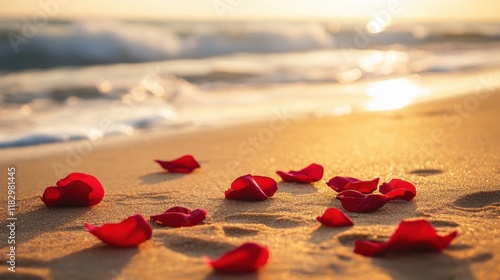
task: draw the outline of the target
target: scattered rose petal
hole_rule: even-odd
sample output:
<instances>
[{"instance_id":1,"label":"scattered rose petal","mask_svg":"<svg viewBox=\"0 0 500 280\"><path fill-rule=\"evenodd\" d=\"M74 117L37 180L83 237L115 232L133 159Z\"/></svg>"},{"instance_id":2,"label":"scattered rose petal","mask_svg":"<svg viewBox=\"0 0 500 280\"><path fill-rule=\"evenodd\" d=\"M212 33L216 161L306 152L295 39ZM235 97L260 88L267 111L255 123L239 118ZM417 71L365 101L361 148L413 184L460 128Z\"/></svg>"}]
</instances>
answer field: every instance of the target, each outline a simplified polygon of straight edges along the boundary
<instances>
[{"instance_id":1,"label":"scattered rose petal","mask_svg":"<svg viewBox=\"0 0 500 280\"><path fill-rule=\"evenodd\" d=\"M320 165L313 163L301 170L297 171L290 171L286 173L282 171L275 172L281 177L283 181L289 182L306 183L310 183L319 181L323 176L324 168Z\"/></svg>"},{"instance_id":2,"label":"scattered rose petal","mask_svg":"<svg viewBox=\"0 0 500 280\"><path fill-rule=\"evenodd\" d=\"M161 167L172 173L190 173L195 169L199 168L200 166L198 162L196 161L192 155L185 155L181 157L172 161L167 161L155 160Z\"/></svg>"},{"instance_id":3,"label":"scattered rose petal","mask_svg":"<svg viewBox=\"0 0 500 280\"><path fill-rule=\"evenodd\" d=\"M414 185L409 182L399 179L393 179L388 183L384 183L379 187L379 191L384 194L390 197L391 200L396 199L406 200L409 201L413 199L416 195L416 189Z\"/></svg>"},{"instance_id":4,"label":"scattered rose petal","mask_svg":"<svg viewBox=\"0 0 500 280\"><path fill-rule=\"evenodd\" d=\"M446 248L457 235L456 230L446 235L438 235L433 227L428 221L421 219L422 220L402 221L396 230L387 242L383 242L360 240L355 240L355 245L354 252L362 255L371 257L380 256L391 254L406 254L414 252L438 252Z\"/></svg>"},{"instance_id":5,"label":"scattered rose petal","mask_svg":"<svg viewBox=\"0 0 500 280\"><path fill-rule=\"evenodd\" d=\"M363 181L355 178L349 177L343 177L337 176L327 181L327 185L336 191L339 192L346 190L355 190L366 194L371 193L377 189L379 178L369 181Z\"/></svg>"},{"instance_id":6,"label":"scattered rose petal","mask_svg":"<svg viewBox=\"0 0 500 280\"><path fill-rule=\"evenodd\" d=\"M99 203L104 196L104 190L98 179L90 175L82 173L71 173L66 177L58 181L55 186L47 187L45 190L41 199L47 207L84 207L93 206Z\"/></svg>"},{"instance_id":7,"label":"scattered rose petal","mask_svg":"<svg viewBox=\"0 0 500 280\"><path fill-rule=\"evenodd\" d=\"M150 219L158 224L158 225L172 227L189 227L194 226L199 224L206 218L207 212L205 209L197 209L192 211L186 207L176 206L171 208L167 210L162 214L156 215L151 216Z\"/></svg>"},{"instance_id":8,"label":"scattered rose petal","mask_svg":"<svg viewBox=\"0 0 500 280\"><path fill-rule=\"evenodd\" d=\"M212 260L208 259L208 264L216 271L220 273L224 273L239 274L255 272L267 263L269 256L269 252L267 248L255 243L244 243L243 245L224 254L216 260Z\"/></svg>"},{"instance_id":9,"label":"scattered rose petal","mask_svg":"<svg viewBox=\"0 0 500 280\"><path fill-rule=\"evenodd\" d=\"M381 194L364 194L358 191L354 190L346 190L337 194L336 198L340 200L344 209L351 212L366 213L373 212L375 211L384 205L389 201L389 197Z\"/></svg>"},{"instance_id":10,"label":"scattered rose petal","mask_svg":"<svg viewBox=\"0 0 500 280\"><path fill-rule=\"evenodd\" d=\"M134 247L151 238L152 234L152 229L148 222L140 215L136 214L127 218L119 223L110 223L97 227L89 224L85 224L85 229L92 234L108 245L125 248L128 247Z\"/></svg>"},{"instance_id":11,"label":"scattered rose petal","mask_svg":"<svg viewBox=\"0 0 500 280\"><path fill-rule=\"evenodd\" d=\"M277 184L275 180L269 177L259 176L255 176L248 174L237 178L237 179L232 182L231 188L224 192L227 199L244 200L252 201L257 200L265 200L269 197L273 196L278 188Z\"/></svg>"},{"instance_id":12,"label":"scattered rose petal","mask_svg":"<svg viewBox=\"0 0 500 280\"><path fill-rule=\"evenodd\" d=\"M354 225L353 221L346 215L343 212L336 208L327 208L323 215L316 218L319 222L325 226L330 227L341 227L350 226Z\"/></svg>"}]
</instances>

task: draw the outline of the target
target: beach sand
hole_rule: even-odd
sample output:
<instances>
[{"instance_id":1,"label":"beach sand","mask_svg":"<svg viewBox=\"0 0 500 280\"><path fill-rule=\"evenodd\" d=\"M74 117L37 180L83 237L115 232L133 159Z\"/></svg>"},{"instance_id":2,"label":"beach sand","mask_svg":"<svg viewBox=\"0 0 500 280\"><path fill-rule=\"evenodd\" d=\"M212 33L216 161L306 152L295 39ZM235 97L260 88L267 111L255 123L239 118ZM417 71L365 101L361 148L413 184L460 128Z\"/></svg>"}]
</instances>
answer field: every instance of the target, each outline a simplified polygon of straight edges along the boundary
<instances>
[{"instance_id":1,"label":"beach sand","mask_svg":"<svg viewBox=\"0 0 500 280\"><path fill-rule=\"evenodd\" d=\"M500 125L500 92L485 92L408 107L397 111L362 113L337 117L295 119L279 114L265 122L158 135L137 135L133 141L106 140L101 143L78 142L5 150L0 151L1 184L6 192L7 166L16 166L16 241L16 273L9 272L5 263L7 248L7 230L2 230L1 242L2 262L0 279L320 279L500 279ZM347 176L369 179L380 177L381 182L400 177L415 184L418 194L412 202L391 202L372 214L348 213L356 226L345 228L324 228L315 219L328 207L342 208L333 191L324 183L334 176ZM134 249L119 249L106 246L83 229L84 222L96 225L119 221L138 212L147 218L175 205L208 209L208 217L201 225L188 228L163 228L153 225L153 238ZM427 253L393 257L369 258L353 253L354 239L382 239L389 237L401 219L426 218L443 234L457 229L459 235L443 253ZM91 208L46 208L39 198L45 188L55 183L65 171L77 171L92 174L102 181L106 194L101 203ZM214 258L248 240L269 247L271 256L267 265L257 273L233 277L213 273L202 257ZM279 190L271 199L259 202L232 201L224 199L224 192L235 178L248 173L273 177L279 182ZM310 186L281 182L275 172L301 169L313 162L323 165L326 172L322 180ZM176 158L184 154L193 154L203 166L190 175L167 174L152 160ZM6 211L2 211L2 228L6 227ZM2 195L2 204L6 205L6 193Z\"/></svg>"}]
</instances>

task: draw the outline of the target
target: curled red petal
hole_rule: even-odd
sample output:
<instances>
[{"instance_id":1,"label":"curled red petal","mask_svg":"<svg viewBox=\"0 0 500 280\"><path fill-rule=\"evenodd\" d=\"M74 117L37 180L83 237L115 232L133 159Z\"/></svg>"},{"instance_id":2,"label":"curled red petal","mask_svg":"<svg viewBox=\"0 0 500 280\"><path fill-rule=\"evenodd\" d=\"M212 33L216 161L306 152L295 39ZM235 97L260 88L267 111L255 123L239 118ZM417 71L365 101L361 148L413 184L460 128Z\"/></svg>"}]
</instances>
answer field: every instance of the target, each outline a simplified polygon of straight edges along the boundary
<instances>
[{"instance_id":1,"label":"curled red petal","mask_svg":"<svg viewBox=\"0 0 500 280\"><path fill-rule=\"evenodd\" d=\"M216 271L220 273L242 274L255 272L267 263L269 258L269 251L267 248L255 243L244 243L243 245L224 254L216 260L208 260L208 264Z\"/></svg>"},{"instance_id":2,"label":"curled red petal","mask_svg":"<svg viewBox=\"0 0 500 280\"><path fill-rule=\"evenodd\" d=\"M205 219L207 215L207 211L204 209L197 209L192 211L184 207L178 206L171 208L161 214L151 216L150 219L158 224L158 225L172 227L189 227L197 225L201 223Z\"/></svg>"},{"instance_id":3,"label":"curled red petal","mask_svg":"<svg viewBox=\"0 0 500 280\"><path fill-rule=\"evenodd\" d=\"M254 179L258 186L260 187L267 197L270 197L274 195L274 194L278 189L277 182L273 179L269 177L261 176L255 175L257 176L253 176Z\"/></svg>"},{"instance_id":4,"label":"curled red petal","mask_svg":"<svg viewBox=\"0 0 500 280\"><path fill-rule=\"evenodd\" d=\"M99 203L104 196L104 189L98 179L90 175L82 173L71 173L66 177L58 181L55 186L47 187L44 192L41 198L45 205L51 207L84 207L93 206Z\"/></svg>"},{"instance_id":5,"label":"curled red petal","mask_svg":"<svg viewBox=\"0 0 500 280\"><path fill-rule=\"evenodd\" d=\"M323 177L324 169L320 164L313 163L308 166L298 171L291 171L287 172L279 171L275 172L281 177L283 181L289 182L306 183L310 183L319 181Z\"/></svg>"},{"instance_id":6,"label":"curled red petal","mask_svg":"<svg viewBox=\"0 0 500 280\"><path fill-rule=\"evenodd\" d=\"M389 201L389 197L385 195L379 194L364 194L358 191L354 190L346 190L337 194L336 198L340 200L344 209L351 212L366 213L373 212L379 209Z\"/></svg>"},{"instance_id":7,"label":"curled red petal","mask_svg":"<svg viewBox=\"0 0 500 280\"><path fill-rule=\"evenodd\" d=\"M384 194L387 195L391 200L395 200L397 199L409 201L413 199L414 198L416 194L408 190L402 189L397 189Z\"/></svg>"},{"instance_id":8,"label":"curled red petal","mask_svg":"<svg viewBox=\"0 0 500 280\"><path fill-rule=\"evenodd\" d=\"M180 206L176 206L171 208L170 208L165 211L164 213L172 212L179 213L190 214L191 212L191 210L185 207Z\"/></svg>"},{"instance_id":9,"label":"curled red petal","mask_svg":"<svg viewBox=\"0 0 500 280\"><path fill-rule=\"evenodd\" d=\"M448 247L452 240L457 236L457 232L455 231L445 235L439 235L428 221L421 219L420 220L402 221L396 230L387 242L380 242L361 240L356 240L355 245L354 252L362 255L371 257L380 256L391 254L405 254L417 252L438 252Z\"/></svg>"},{"instance_id":10,"label":"curled red petal","mask_svg":"<svg viewBox=\"0 0 500 280\"><path fill-rule=\"evenodd\" d=\"M248 174L243 176L239 177L232 182L231 188L225 191L225 196L227 199L244 200L252 201L255 200L265 200L269 197L274 195L278 188L277 184L275 180L271 178L262 176L253 176Z\"/></svg>"},{"instance_id":11,"label":"curled red petal","mask_svg":"<svg viewBox=\"0 0 500 280\"><path fill-rule=\"evenodd\" d=\"M370 257L374 257L378 255L381 250L384 246L384 243L380 242L372 241L359 240L356 240L354 244L354 252L361 255Z\"/></svg>"},{"instance_id":12,"label":"curled red petal","mask_svg":"<svg viewBox=\"0 0 500 280\"><path fill-rule=\"evenodd\" d=\"M350 226L354 225L353 221L346 215L343 212L336 208L327 208L323 215L316 218L322 225L329 227L341 227Z\"/></svg>"},{"instance_id":13,"label":"curled red petal","mask_svg":"<svg viewBox=\"0 0 500 280\"><path fill-rule=\"evenodd\" d=\"M388 183L384 183L379 187L379 191L384 194L388 196L392 199L398 199L410 201L416 196L416 189L414 185L404 180L400 179L393 179Z\"/></svg>"},{"instance_id":14,"label":"curled red petal","mask_svg":"<svg viewBox=\"0 0 500 280\"><path fill-rule=\"evenodd\" d=\"M366 181L350 182L349 183L345 185L345 189L348 190L356 190L362 193L368 194L371 193L376 190L379 182L379 177L375 179L370 181Z\"/></svg>"},{"instance_id":15,"label":"curled red petal","mask_svg":"<svg viewBox=\"0 0 500 280\"><path fill-rule=\"evenodd\" d=\"M155 160L161 167L172 173L190 173L201 166L199 164L192 155L185 155L177 159L171 161L167 161Z\"/></svg>"},{"instance_id":16,"label":"curled red petal","mask_svg":"<svg viewBox=\"0 0 500 280\"><path fill-rule=\"evenodd\" d=\"M339 192L346 190L355 190L366 194L371 193L377 189L379 178L369 181L363 181L356 178L336 176L328 181L327 185L336 191Z\"/></svg>"},{"instance_id":17,"label":"curled red petal","mask_svg":"<svg viewBox=\"0 0 500 280\"><path fill-rule=\"evenodd\" d=\"M326 184L334 190L338 192L345 190L345 185L351 182L357 182L361 180L354 178L350 177L346 177L336 176L329 180Z\"/></svg>"},{"instance_id":18,"label":"curled red petal","mask_svg":"<svg viewBox=\"0 0 500 280\"><path fill-rule=\"evenodd\" d=\"M152 229L148 222L140 215L136 214L127 218L119 223L110 223L97 227L89 224L85 224L85 229L92 234L108 245L125 248L128 247L134 247L151 238L152 234Z\"/></svg>"}]
</instances>

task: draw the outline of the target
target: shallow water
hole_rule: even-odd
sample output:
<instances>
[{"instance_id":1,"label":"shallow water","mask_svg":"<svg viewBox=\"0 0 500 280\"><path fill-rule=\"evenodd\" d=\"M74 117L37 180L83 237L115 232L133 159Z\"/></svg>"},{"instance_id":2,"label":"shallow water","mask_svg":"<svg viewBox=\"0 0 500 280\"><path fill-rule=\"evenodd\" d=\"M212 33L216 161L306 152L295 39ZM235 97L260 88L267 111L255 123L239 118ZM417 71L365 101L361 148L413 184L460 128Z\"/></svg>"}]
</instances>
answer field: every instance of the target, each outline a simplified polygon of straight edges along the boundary
<instances>
[{"instance_id":1,"label":"shallow water","mask_svg":"<svg viewBox=\"0 0 500 280\"><path fill-rule=\"evenodd\" d=\"M332 30L327 23L209 23L53 21L39 29L27 42L13 46L9 40L12 34L23 35L23 25L12 21L0 21L0 48L0 148L22 146L88 138L95 139L110 135L130 135L140 130L201 126L263 118L285 111L289 114L324 116L349 114L356 111L397 109L418 101L439 98L475 90L480 76L486 79L500 67L500 26L495 24L459 26L400 26L374 34L353 26Z\"/></svg>"}]
</instances>

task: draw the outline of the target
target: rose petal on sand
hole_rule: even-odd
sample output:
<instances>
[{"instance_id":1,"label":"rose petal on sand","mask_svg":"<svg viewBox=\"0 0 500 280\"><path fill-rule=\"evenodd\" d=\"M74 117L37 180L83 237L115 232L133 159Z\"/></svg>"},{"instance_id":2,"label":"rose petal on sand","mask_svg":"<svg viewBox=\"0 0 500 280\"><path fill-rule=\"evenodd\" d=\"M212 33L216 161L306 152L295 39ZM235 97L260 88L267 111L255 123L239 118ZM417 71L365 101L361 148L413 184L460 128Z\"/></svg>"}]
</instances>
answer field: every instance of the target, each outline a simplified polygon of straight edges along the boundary
<instances>
[{"instance_id":1,"label":"rose petal on sand","mask_svg":"<svg viewBox=\"0 0 500 280\"><path fill-rule=\"evenodd\" d=\"M161 226L176 227L188 227L195 226L201 223L205 219L207 215L207 211L204 209L197 209L192 211L187 208L179 206L170 208L161 214L151 216L150 219L156 223Z\"/></svg>"},{"instance_id":2,"label":"rose petal on sand","mask_svg":"<svg viewBox=\"0 0 500 280\"><path fill-rule=\"evenodd\" d=\"M216 271L220 273L240 274L256 272L259 269L266 264L269 258L269 251L267 248L255 243L244 243L243 245L224 254L215 260L208 259L208 264Z\"/></svg>"},{"instance_id":3,"label":"rose petal on sand","mask_svg":"<svg viewBox=\"0 0 500 280\"><path fill-rule=\"evenodd\" d=\"M390 197L391 200L398 199L410 201L416 196L416 189L414 185L404 180L395 178L388 183L384 183L379 187L379 191L384 194Z\"/></svg>"},{"instance_id":4,"label":"rose petal on sand","mask_svg":"<svg viewBox=\"0 0 500 280\"><path fill-rule=\"evenodd\" d=\"M346 215L340 210L336 208L327 208L323 215L316 218L322 225L329 227L341 227L350 226L354 225L353 221Z\"/></svg>"},{"instance_id":5,"label":"rose petal on sand","mask_svg":"<svg viewBox=\"0 0 500 280\"><path fill-rule=\"evenodd\" d=\"M293 171L291 170L287 172L279 171L275 172L282 178L283 181L289 182L306 183L310 183L319 181L323 177L324 169L320 164L313 163L308 166L298 171Z\"/></svg>"},{"instance_id":6,"label":"rose petal on sand","mask_svg":"<svg viewBox=\"0 0 500 280\"><path fill-rule=\"evenodd\" d=\"M155 160L161 167L172 173L190 173L201 166L199 164L192 155L185 155L177 159L171 161L167 161Z\"/></svg>"},{"instance_id":7,"label":"rose petal on sand","mask_svg":"<svg viewBox=\"0 0 500 280\"><path fill-rule=\"evenodd\" d=\"M49 207L84 207L93 206L99 203L104 196L104 190L98 179L90 175L82 173L71 173L66 177L58 181L55 186L47 187L42 195L41 200Z\"/></svg>"},{"instance_id":8,"label":"rose petal on sand","mask_svg":"<svg viewBox=\"0 0 500 280\"><path fill-rule=\"evenodd\" d=\"M366 194L371 193L377 189L379 178L369 181L363 181L356 178L336 176L328 181L327 185L337 192L340 192L346 190L355 190Z\"/></svg>"},{"instance_id":9,"label":"rose petal on sand","mask_svg":"<svg viewBox=\"0 0 500 280\"><path fill-rule=\"evenodd\" d=\"M436 231L429 222L423 219L418 220L402 221L396 230L387 242L381 242L361 240L356 240L355 245L354 252L361 255L372 257L394 254L407 254L417 252L438 252L446 248L457 235L457 230L445 235L438 235Z\"/></svg>"},{"instance_id":10,"label":"rose petal on sand","mask_svg":"<svg viewBox=\"0 0 500 280\"><path fill-rule=\"evenodd\" d=\"M85 224L85 229L105 243L112 246L127 248L128 247L134 247L151 238L152 234L152 229L148 222L140 215L136 214L127 218L119 223L108 223L98 227L89 224Z\"/></svg>"},{"instance_id":11,"label":"rose petal on sand","mask_svg":"<svg viewBox=\"0 0 500 280\"><path fill-rule=\"evenodd\" d=\"M380 208L384 205L389 201L389 197L385 195L379 194L364 194L358 191L354 190L346 190L337 194L336 198L340 200L344 209L351 212L366 213L373 212Z\"/></svg>"},{"instance_id":12,"label":"rose petal on sand","mask_svg":"<svg viewBox=\"0 0 500 280\"><path fill-rule=\"evenodd\" d=\"M275 180L269 177L259 176L255 176L249 174L239 177L232 182L231 188L224 192L227 199L244 200L252 201L259 200L265 200L269 197L274 195L278 188L277 184Z\"/></svg>"}]
</instances>

